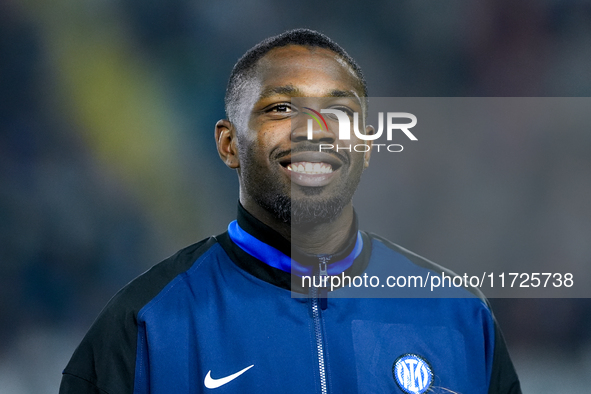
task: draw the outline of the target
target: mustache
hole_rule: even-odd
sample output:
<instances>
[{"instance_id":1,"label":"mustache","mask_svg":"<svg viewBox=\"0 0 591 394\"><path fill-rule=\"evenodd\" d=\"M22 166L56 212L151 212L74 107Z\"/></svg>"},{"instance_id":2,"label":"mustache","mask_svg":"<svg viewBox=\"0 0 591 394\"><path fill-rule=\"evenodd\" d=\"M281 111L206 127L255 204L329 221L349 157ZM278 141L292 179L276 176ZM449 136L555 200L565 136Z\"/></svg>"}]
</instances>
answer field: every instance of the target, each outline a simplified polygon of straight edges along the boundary
<instances>
[{"instance_id":1,"label":"mustache","mask_svg":"<svg viewBox=\"0 0 591 394\"><path fill-rule=\"evenodd\" d=\"M316 144L307 142L302 142L297 144L293 144L293 146L291 149L279 152L275 156L275 160L281 160L282 158L293 154L305 152L320 152L320 144ZM344 163L349 164L350 162L347 149L344 152L345 154L338 152L334 149L329 149L323 148L321 152L330 154L335 156L340 159Z\"/></svg>"}]
</instances>

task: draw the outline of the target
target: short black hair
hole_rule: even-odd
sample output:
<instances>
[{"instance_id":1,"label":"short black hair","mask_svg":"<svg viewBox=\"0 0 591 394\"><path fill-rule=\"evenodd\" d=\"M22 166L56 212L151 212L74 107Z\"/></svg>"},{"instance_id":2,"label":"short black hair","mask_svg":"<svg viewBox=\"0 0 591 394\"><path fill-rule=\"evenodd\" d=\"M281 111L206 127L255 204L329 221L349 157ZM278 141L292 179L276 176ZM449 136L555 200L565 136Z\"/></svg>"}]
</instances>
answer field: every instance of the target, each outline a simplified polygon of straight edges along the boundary
<instances>
[{"instance_id":1,"label":"short black hair","mask_svg":"<svg viewBox=\"0 0 591 394\"><path fill-rule=\"evenodd\" d=\"M239 98L241 88L250 76L249 74L253 71L258 61L270 51L275 48L291 45L295 45L324 48L333 51L343 59L353 70L358 79L362 89L363 96L367 98L367 85L361 69L351 56L350 57L344 49L331 39L325 35L317 31L308 29L294 29L266 39L262 41L247 51L238 61L234 66L231 73L226 90L225 101L226 114L231 121L232 116L230 112L231 108L235 105Z\"/></svg>"}]
</instances>

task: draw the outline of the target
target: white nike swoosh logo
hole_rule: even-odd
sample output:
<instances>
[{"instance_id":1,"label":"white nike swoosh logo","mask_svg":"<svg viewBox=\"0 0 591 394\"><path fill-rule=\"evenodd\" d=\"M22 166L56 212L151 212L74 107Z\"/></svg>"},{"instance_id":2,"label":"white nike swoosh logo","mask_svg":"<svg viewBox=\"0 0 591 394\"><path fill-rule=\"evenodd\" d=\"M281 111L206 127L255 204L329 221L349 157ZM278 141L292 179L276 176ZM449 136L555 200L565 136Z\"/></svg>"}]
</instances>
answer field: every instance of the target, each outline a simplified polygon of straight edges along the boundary
<instances>
[{"instance_id":1,"label":"white nike swoosh logo","mask_svg":"<svg viewBox=\"0 0 591 394\"><path fill-rule=\"evenodd\" d=\"M226 377L218 379L211 378L211 369L207 374L204 380L204 384L206 388L213 389L217 388L226 384L238 377L255 365L250 365L252 366L247 367L240 371Z\"/></svg>"}]
</instances>

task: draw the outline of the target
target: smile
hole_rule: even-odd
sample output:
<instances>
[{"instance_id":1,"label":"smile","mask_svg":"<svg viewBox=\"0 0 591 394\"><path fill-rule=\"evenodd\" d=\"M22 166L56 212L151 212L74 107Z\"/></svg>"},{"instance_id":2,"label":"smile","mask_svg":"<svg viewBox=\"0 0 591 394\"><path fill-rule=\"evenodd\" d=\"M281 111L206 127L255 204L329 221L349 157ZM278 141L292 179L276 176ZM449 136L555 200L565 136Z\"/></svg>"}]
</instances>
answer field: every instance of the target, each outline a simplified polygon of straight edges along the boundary
<instances>
[{"instance_id":1,"label":"smile","mask_svg":"<svg viewBox=\"0 0 591 394\"><path fill-rule=\"evenodd\" d=\"M279 163L282 169L292 182L292 185L297 185L305 187L320 187L328 185L341 171L343 163L338 156L324 152L308 151L303 152L297 152L283 158Z\"/></svg>"},{"instance_id":2,"label":"smile","mask_svg":"<svg viewBox=\"0 0 591 394\"><path fill-rule=\"evenodd\" d=\"M293 172L305 174L323 174L332 173L333 169L331 164L322 162L294 162L296 163L291 163L286 166L288 170Z\"/></svg>"}]
</instances>

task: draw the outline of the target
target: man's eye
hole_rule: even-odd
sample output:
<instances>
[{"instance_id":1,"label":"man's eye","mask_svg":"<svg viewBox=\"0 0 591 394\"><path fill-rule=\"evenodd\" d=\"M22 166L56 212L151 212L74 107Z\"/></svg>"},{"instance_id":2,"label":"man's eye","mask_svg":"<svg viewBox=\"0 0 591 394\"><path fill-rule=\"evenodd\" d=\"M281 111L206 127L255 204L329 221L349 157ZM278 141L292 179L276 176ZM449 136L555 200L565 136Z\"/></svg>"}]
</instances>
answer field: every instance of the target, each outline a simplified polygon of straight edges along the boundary
<instances>
[{"instance_id":1,"label":"man's eye","mask_svg":"<svg viewBox=\"0 0 591 394\"><path fill-rule=\"evenodd\" d=\"M284 113L288 113L292 112L291 108L289 105L285 104L279 104L270 108L269 112Z\"/></svg>"},{"instance_id":2,"label":"man's eye","mask_svg":"<svg viewBox=\"0 0 591 394\"><path fill-rule=\"evenodd\" d=\"M354 111L351 109L347 107L335 107L333 108L341 111L345 113L351 118L353 117Z\"/></svg>"}]
</instances>

